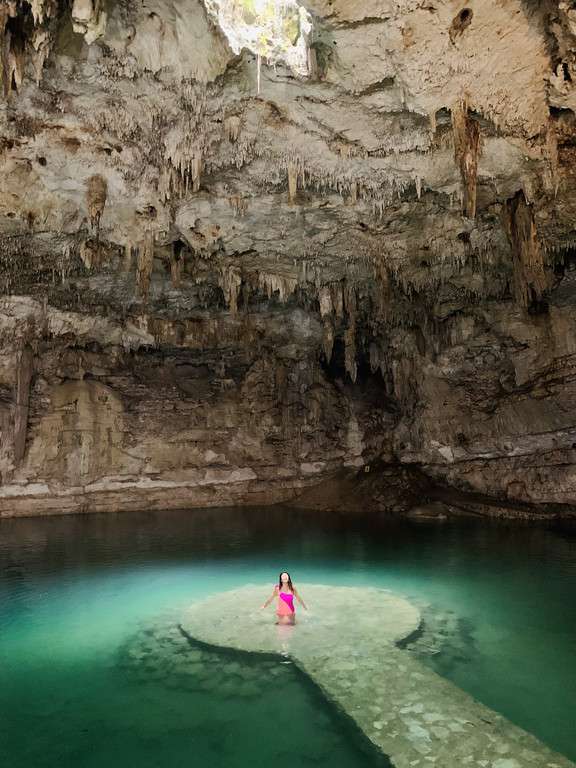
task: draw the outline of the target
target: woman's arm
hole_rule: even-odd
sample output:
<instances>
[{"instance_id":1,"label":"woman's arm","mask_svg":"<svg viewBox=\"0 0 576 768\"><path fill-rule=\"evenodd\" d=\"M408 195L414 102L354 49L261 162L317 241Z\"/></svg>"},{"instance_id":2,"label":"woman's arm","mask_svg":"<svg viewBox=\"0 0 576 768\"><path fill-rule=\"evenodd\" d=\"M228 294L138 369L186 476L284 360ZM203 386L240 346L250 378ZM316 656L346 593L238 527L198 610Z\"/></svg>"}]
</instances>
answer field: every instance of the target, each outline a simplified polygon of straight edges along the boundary
<instances>
[{"instance_id":1,"label":"woman's arm","mask_svg":"<svg viewBox=\"0 0 576 768\"><path fill-rule=\"evenodd\" d=\"M294 594L299 603L307 610L307 607L304 602L295 588L294 589Z\"/></svg>"},{"instance_id":2,"label":"woman's arm","mask_svg":"<svg viewBox=\"0 0 576 768\"><path fill-rule=\"evenodd\" d=\"M267 607L272 600L274 598L278 591L278 585L275 585L273 591L271 595L265 602L261 607L261 609Z\"/></svg>"}]
</instances>

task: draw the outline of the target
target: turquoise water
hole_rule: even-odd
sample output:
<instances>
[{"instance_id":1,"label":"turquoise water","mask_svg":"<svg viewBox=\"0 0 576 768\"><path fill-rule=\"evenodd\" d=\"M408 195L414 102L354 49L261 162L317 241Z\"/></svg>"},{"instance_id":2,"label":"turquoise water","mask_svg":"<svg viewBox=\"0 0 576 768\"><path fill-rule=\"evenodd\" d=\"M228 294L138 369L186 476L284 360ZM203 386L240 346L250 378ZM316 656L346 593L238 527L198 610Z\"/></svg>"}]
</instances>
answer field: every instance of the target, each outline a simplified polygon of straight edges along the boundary
<instances>
[{"instance_id":1,"label":"turquoise water","mask_svg":"<svg viewBox=\"0 0 576 768\"><path fill-rule=\"evenodd\" d=\"M241 661L240 677L213 684L226 661L216 653L202 657L202 680L187 683L170 675L136 675L121 662L134 637L159 617L176 612L194 598L261 581L264 599L281 569L289 569L295 581L348 585L374 585L388 588L420 603L431 624L448 616L450 629L444 645L423 659L488 706L498 710L554 748L576 761L576 528L534 527L470 520L445 523L355 521L336 516L267 508L107 515L0 521L0 764L16 768L123 766L189 766L191 759L212 767L245 768L257 761L280 768L307 765L357 768L388 765L346 718L332 707L289 665ZM250 677L260 684L256 692L233 682Z\"/></svg>"}]
</instances>

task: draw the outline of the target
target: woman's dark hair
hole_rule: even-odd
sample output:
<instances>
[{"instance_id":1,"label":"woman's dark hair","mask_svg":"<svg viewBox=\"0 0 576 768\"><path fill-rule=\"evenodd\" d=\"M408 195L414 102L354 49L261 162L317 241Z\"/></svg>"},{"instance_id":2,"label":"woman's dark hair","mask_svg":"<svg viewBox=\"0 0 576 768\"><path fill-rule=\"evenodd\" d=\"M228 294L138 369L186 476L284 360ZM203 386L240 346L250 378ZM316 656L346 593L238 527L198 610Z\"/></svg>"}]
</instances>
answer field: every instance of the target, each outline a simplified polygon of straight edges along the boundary
<instances>
[{"instance_id":1,"label":"woman's dark hair","mask_svg":"<svg viewBox=\"0 0 576 768\"><path fill-rule=\"evenodd\" d=\"M279 589L283 588L282 587L282 578L281 578L283 573L286 573L288 577L288 585L291 591L294 592L294 590L289 572L283 571L279 574Z\"/></svg>"}]
</instances>

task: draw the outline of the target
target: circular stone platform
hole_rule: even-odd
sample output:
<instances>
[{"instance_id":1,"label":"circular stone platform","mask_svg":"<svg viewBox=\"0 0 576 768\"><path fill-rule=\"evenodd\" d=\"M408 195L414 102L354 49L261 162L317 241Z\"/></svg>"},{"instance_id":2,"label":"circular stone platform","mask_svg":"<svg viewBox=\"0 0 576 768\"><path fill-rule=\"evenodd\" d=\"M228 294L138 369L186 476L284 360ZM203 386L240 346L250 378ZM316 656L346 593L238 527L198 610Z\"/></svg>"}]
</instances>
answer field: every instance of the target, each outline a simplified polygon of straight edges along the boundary
<instances>
[{"instance_id":1,"label":"circular stone platform","mask_svg":"<svg viewBox=\"0 0 576 768\"><path fill-rule=\"evenodd\" d=\"M309 613L297 605L297 623L293 626L274 624L274 602L265 611L258 608L270 596L272 585L251 585L232 591L215 595L191 605L182 616L180 630L189 640L245 652L281 654L287 656L319 686L327 698L351 716L372 742L390 757L396 768L463 768L576 768L573 763L548 748L532 735L519 728L419 662L409 651L398 647L397 643L417 630L420 624L419 611L407 601L385 590L370 588L337 587L313 584L297 584L302 597L310 609Z\"/></svg>"},{"instance_id":2,"label":"circular stone platform","mask_svg":"<svg viewBox=\"0 0 576 768\"><path fill-rule=\"evenodd\" d=\"M420 612L406 600L388 591L374 588L337 587L315 584L298 584L298 590L309 610L304 609L296 603L296 626L275 625L275 599L265 610L259 608L271 594L272 587L250 585L211 597L194 604L187 610L182 622L183 628L196 639L211 644L247 651L286 653L297 656L308 655L316 656L323 648L330 649L337 643L339 654L372 653L406 638L418 629L420 622Z\"/></svg>"}]
</instances>

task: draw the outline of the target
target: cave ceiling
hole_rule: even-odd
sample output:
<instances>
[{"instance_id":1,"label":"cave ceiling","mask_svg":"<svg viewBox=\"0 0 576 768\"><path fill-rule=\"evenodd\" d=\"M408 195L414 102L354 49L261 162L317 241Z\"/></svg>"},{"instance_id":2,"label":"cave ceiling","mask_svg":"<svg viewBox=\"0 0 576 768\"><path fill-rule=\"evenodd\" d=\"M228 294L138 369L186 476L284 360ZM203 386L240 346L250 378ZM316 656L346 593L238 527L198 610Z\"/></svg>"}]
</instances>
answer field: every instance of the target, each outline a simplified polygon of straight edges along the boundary
<instances>
[{"instance_id":1,"label":"cave ceiling","mask_svg":"<svg viewBox=\"0 0 576 768\"><path fill-rule=\"evenodd\" d=\"M387 320L402 313L402 298L419 294L435 306L462 290L473 300L512 294L523 304L541 298L552 282L547 272L571 250L574 234L574 93L576 12L568 2L413 0L312 0L291 6L280 19L290 39L278 42L268 28L247 47L226 37L238 13L250 21L271 3L242 0L116 0L7 0L1 7L3 100L0 110L0 232L2 236L0 275L3 293L50 291L62 301L81 294L113 307L192 306L196 299L230 309L255 292L285 301L300 291L319 298L324 287L344 282L369 299L373 323L388 303ZM304 43L307 55L305 68L292 52ZM169 287L153 275L164 265Z\"/></svg>"},{"instance_id":2,"label":"cave ceiling","mask_svg":"<svg viewBox=\"0 0 576 768\"><path fill-rule=\"evenodd\" d=\"M191 486L199 503L253 498L253 485L273 499L341 468L369 467L374 460L417 466L436 481L512 504L573 504L576 492L575 359L576 255L576 6L565 0L34 0L0 0L0 467L9 514L14 494L59 499L74 491L70 509L84 508L85 489L113 494L133 482L135 509L150 483L158 483L156 504L189 504Z\"/></svg>"}]
</instances>

